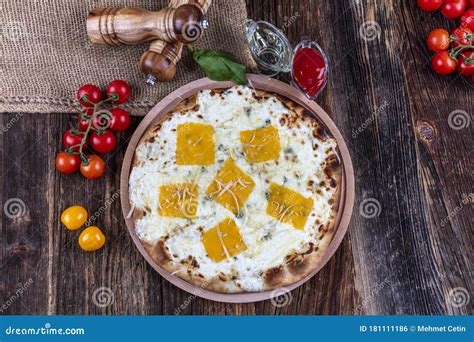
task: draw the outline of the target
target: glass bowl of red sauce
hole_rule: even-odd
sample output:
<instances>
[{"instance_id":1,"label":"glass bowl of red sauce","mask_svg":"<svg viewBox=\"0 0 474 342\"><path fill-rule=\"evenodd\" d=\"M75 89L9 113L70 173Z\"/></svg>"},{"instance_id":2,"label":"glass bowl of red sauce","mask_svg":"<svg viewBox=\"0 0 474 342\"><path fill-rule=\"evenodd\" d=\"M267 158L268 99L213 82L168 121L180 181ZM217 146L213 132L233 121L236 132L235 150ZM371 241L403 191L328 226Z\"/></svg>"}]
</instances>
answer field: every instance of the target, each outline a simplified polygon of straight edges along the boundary
<instances>
[{"instance_id":1,"label":"glass bowl of red sauce","mask_svg":"<svg viewBox=\"0 0 474 342\"><path fill-rule=\"evenodd\" d=\"M321 47L317 43L306 38L305 38L294 48L293 57L291 65L291 69L292 85L300 89L309 99L314 100L319 95L326 85L328 76L328 72L329 66L327 58Z\"/></svg>"}]
</instances>

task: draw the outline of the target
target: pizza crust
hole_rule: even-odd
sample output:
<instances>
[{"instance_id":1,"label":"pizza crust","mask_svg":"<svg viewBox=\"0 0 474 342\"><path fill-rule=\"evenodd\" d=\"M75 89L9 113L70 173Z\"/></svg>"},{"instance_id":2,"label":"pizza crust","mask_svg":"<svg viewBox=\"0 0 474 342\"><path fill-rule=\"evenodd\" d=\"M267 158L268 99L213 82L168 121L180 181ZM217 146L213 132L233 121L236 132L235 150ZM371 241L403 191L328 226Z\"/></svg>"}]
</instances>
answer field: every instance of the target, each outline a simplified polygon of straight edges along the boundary
<instances>
[{"instance_id":1,"label":"pizza crust","mask_svg":"<svg viewBox=\"0 0 474 342\"><path fill-rule=\"evenodd\" d=\"M290 285L303 279L318 267L333 237L339 208L342 180L342 167L338 156L340 151L336 151L336 157L326 161L325 174L331 178L330 186L337 188L331 198L332 206L332 216L327 224L317 227L318 246L308 246L307 252L287 256L283 265L266 270L262 275L264 286L263 290L270 290ZM212 291L222 293L236 293L247 292L238 285L238 280L230 278L224 274L207 279L198 273L193 273L194 266L192 261L179 263L174 260L167 249L165 242L166 237L152 243L142 240L142 244L150 257L160 268L196 286ZM256 90L254 96L258 102L268 98L275 97L283 103L287 108L301 117L309 117L314 128L313 136L323 142L330 137L325 128L314 115L298 104L280 95L261 90ZM143 145L154 141L159 136L162 122L170 119L174 113L182 114L188 111L197 110L197 94L178 103L176 108L162 116L155 125L144 134L137 145L137 150ZM133 210L132 220L134 224L147 213L137 208ZM141 162L135 153L132 167L139 166ZM227 89L215 89L210 92L222 95Z\"/></svg>"},{"instance_id":2,"label":"pizza crust","mask_svg":"<svg viewBox=\"0 0 474 342\"><path fill-rule=\"evenodd\" d=\"M298 254L292 257L290 261L281 267L268 270L264 275L264 289L269 290L290 285L308 276L313 270L317 269L334 235L337 217L337 213L339 209L342 181L342 165L340 165L339 160L335 161L331 160L327 172L330 172L332 178L336 183L336 190L331 199L334 203L332 215L327 225L318 227L318 244L310 253Z\"/></svg>"},{"instance_id":3,"label":"pizza crust","mask_svg":"<svg viewBox=\"0 0 474 342\"><path fill-rule=\"evenodd\" d=\"M149 255L156 264L166 271L194 285L202 288L208 290L221 293L236 293L243 292L243 290L237 286L233 280L229 279L217 277L206 279L189 272L189 267L175 262L171 257L166 249L163 240L159 240L154 244L142 241L143 246Z\"/></svg>"}]
</instances>

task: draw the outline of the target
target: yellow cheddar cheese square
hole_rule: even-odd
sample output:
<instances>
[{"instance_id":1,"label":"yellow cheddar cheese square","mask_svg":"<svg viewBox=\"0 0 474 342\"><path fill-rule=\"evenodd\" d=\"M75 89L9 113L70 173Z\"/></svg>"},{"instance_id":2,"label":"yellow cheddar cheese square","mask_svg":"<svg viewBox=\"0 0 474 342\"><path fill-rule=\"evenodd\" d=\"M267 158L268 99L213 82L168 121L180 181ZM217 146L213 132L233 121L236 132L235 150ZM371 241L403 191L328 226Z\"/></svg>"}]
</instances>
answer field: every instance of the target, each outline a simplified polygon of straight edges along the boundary
<instances>
[{"instance_id":1,"label":"yellow cheddar cheese square","mask_svg":"<svg viewBox=\"0 0 474 342\"><path fill-rule=\"evenodd\" d=\"M280 154L280 145L278 129L275 127L270 125L265 127L253 130L241 131L240 134L240 140L242 144L245 157L247 161L252 163L261 162L278 159Z\"/></svg>"},{"instance_id":2,"label":"yellow cheddar cheese square","mask_svg":"<svg viewBox=\"0 0 474 342\"><path fill-rule=\"evenodd\" d=\"M270 183L266 213L271 216L282 222L290 224L295 228L300 230L304 229L308 217L313 207L313 198L306 198L297 192L275 183Z\"/></svg>"},{"instance_id":3,"label":"yellow cheddar cheese square","mask_svg":"<svg viewBox=\"0 0 474 342\"><path fill-rule=\"evenodd\" d=\"M234 162L232 158L228 158L216 175L206 192L207 196L216 201L236 215L238 215L239 211L244 205L253 189L255 186L253 179L241 170Z\"/></svg>"},{"instance_id":4,"label":"yellow cheddar cheese square","mask_svg":"<svg viewBox=\"0 0 474 342\"><path fill-rule=\"evenodd\" d=\"M198 197L198 187L196 184L184 183L174 184L160 186L159 203L158 211L161 216L185 218L190 219L194 219L197 217Z\"/></svg>"},{"instance_id":5,"label":"yellow cheddar cheese square","mask_svg":"<svg viewBox=\"0 0 474 342\"><path fill-rule=\"evenodd\" d=\"M215 155L214 132L214 128L210 125L190 122L192 123L178 124L177 131L176 163L178 165L209 165L214 163Z\"/></svg>"},{"instance_id":6,"label":"yellow cheddar cheese square","mask_svg":"<svg viewBox=\"0 0 474 342\"><path fill-rule=\"evenodd\" d=\"M247 248L240 234L239 229L236 224L231 218L228 217L214 227L204 232L201 238L203 244L209 258L215 262L218 262L236 255L246 250Z\"/></svg>"}]
</instances>

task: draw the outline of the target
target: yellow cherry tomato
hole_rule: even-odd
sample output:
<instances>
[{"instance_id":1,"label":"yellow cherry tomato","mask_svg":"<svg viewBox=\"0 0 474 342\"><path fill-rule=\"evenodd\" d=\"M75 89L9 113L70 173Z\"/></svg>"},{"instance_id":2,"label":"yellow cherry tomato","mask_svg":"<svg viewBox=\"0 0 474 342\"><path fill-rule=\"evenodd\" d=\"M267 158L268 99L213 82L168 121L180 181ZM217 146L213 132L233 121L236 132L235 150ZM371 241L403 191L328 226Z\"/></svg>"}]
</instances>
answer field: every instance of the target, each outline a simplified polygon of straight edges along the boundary
<instances>
[{"instance_id":1,"label":"yellow cherry tomato","mask_svg":"<svg viewBox=\"0 0 474 342\"><path fill-rule=\"evenodd\" d=\"M85 208L78 206L71 206L63 211L61 215L61 222L70 230L76 230L83 226L88 218L88 214Z\"/></svg>"},{"instance_id":2,"label":"yellow cherry tomato","mask_svg":"<svg viewBox=\"0 0 474 342\"><path fill-rule=\"evenodd\" d=\"M96 226L92 226L83 230L80 235L78 241L81 248L86 251L94 251L99 249L104 246L106 240L104 235L100 229Z\"/></svg>"}]
</instances>

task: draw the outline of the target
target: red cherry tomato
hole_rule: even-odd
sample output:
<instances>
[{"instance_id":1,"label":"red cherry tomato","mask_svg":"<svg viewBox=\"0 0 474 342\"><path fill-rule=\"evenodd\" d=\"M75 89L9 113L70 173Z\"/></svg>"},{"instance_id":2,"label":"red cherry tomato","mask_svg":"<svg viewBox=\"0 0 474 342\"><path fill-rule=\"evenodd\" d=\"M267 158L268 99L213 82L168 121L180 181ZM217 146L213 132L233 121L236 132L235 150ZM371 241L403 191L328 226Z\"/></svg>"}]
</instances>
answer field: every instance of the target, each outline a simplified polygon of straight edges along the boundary
<instances>
[{"instance_id":1,"label":"red cherry tomato","mask_svg":"<svg viewBox=\"0 0 474 342\"><path fill-rule=\"evenodd\" d=\"M464 52L459 56L458 61L458 71L461 75L466 76L474 76L474 52L472 51L466 51L468 52Z\"/></svg>"},{"instance_id":2,"label":"red cherry tomato","mask_svg":"<svg viewBox=\"0 0 474 342\"><path fill-rule=\"evenodd\" d=\"M467 2L467 6L468 8L473 7L474 7L474 0L468 0Z\"/></svg>"},{"instance_id":3,"label":"red cherry tomato","mask_svg":"<svg viewBox=\"0 0 474 342\"><path fill-rule=\"evenodd\" d=\"M468 28L472 31L474 31L474 7L472 8L470 8L465 11L460 20L461 22L461 27Z\"/></svg>"},{"instance_id":4,"label":"red cherry tomato","mask_svg":"<svg viewBox=\"0 0 474 342\"><path fill-rule=\"evenodd\" d=\"M443 51L439 52L433 57L432 62L432 67L437 73L445 75L454 72L455 69L456 71L457 64L456 62L450 55L447 51Z\"/></svg>"},{"instance_id":5,"label":"red cherry tomato","mask_svg":"<svg viewBox=\"0 0 474 342\"><path fill-rule=\"evenodd\" d=\"M92 84L85 84L78 89L76 96L78 101L85 107L92 107L97 103L101 101L102 97L102 93L100 89L96 86ZM88 101L85 100L87 97Z\"/></svg>"},{"instance_id":6,"label":"red cherry tomato","mask_svg":"<svg viewBox=\"0 0 474 342\"><path fill-rule=\"evenodd\" d=\"M113 96L118 98L110 102L118 104L124 103L129 97L131 92L130 87L125 81L121 80L114 80L107 86L106 90L106 94L109 99L112 95Z\"/></svg>"},{"instance_id":7,"label":"red cherry tomato","mask_svg":"<svg viewBox=\"0 0 474 342\"><path fill-rule=\"evenodd\" d=\"M100 153L107 153L111 151L115 148L116 144L116 138L115 134L108 130L105 131L100 133L94 132L92 134L90 140L91 147L96 151Z\"/></svg>"},{"instance_id":8,"label":"red cherry tomato","mask_svg":"<svg viewBox=\"0 0 474 342\"><path fill-rule=\"evenodd\" d=\"M424 11L430 12L438 9L443 4L444 0L418 0L417 3L418 3L418 7Z\"/></svg>"},{"instance_id":9,"label":"red cherry tomato","mask_svg":"<svg viewBox=\"0 0 474 342\"><path fill-rule=\"evenodd\" d=\"M86 178L91 179L95 179L99 178L104 174L105 170L105 163L102 158L101 159L98 155L92 154L87 156L88 160L88 161L85 165L83 162L80 166L80 171L82 175Z\"/></svg>"},{"instance_id":10,"label":"red cherry tomato","mask_svg":"<svg viewBox=\"0 0 474 342\"><path fill-rule=\"evenodd\" d=\"M128 112L120 108L114 108L110 110L110 112L112 117L111 120L110 128L114 131L123 131L127 129L129 127L130 123L130 116Z\"/></svg>"},{"instance_id":11,"label":"red cherry tomato","mask_svg":"<svg viewBox=\"0 0 474 342\"><path fill-rule=\"evenodd\" d=\"M452 45L453 47L457 47L461 45L470 45L472 41L472 32L469 28L461 27L457 27L452 31L451 35L453 39Z\"/></svg>"},{"instance_id":12,"label":"red cherry tomato","mask_svg":"<svg viewBox=\"0 0 474 342\"><path fill-rule=\"evenodd\" d=\"M448 49L450 44L449 32L443 29L436 29L432 31L431 31L427 38L427 44L430 50L437 52L441 51L446 50Z\"/></svg>"},{"instance_id":13,"label":"red cherry tomato","mask_svg":"<svg viewBox=\"0 0 474 342\"><path fill-rule=\"evenodd\" d=\"M92 107L83 107L81 110L82 112L88 116L91 116L93 114L94 110L94 108Z\"/></svg>"},{"instance_id":14,"label":"red cherry tomato","mask_svg":"<svg viewBox=\"0 0 474 342\"><path fill-rule=\"evenodd\" d=\"M87 130L89 123L89 119L83 119L82 115L80 114L77 119L77 127L79 131L84 132Z\"/></svg>"},{"instance_id":15,"label":"red cherry tomato","mask_svg":"<svg viewBox=\"0 0 474 342\"><path fill-rule=\"evenodd\" d=\"M455 19L461 16L464 12L467 6L467 1L465 0L446 0L442 6L441 11L444 16L449 19Z\"/></svg>"},{"instance_id":16,"label":"red cherry tomato","mask_svg":"<svg viewBox=\"0 0 474 342\"><path fill-rule=\"evenodd\" d=\"M75 154L69 154L63 151L58 153L55 160L56 168L58 171L64 174L70 174L75 172L79 169L81 162L79 155Z\"/></svg>"},{"instance_id":17,"label":"red cherry tomato","mask_svg":"<svg viewBox=\"0 0 474 342\"><path fill-rule=\"evenodd\" d=\"M63 145L66 147L70 148L73 146L76 146L71 150L75 151L73 152L78 152L79 150L79 146L74 145L78 145L81 143L85 133L79 132L77 134L73 134L70 128L64 133L63 138ZM86 141L83 147L87 147L88 143L87 138Z\"/></svg>"}]
</instances>

